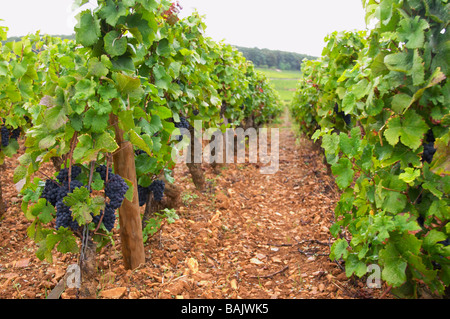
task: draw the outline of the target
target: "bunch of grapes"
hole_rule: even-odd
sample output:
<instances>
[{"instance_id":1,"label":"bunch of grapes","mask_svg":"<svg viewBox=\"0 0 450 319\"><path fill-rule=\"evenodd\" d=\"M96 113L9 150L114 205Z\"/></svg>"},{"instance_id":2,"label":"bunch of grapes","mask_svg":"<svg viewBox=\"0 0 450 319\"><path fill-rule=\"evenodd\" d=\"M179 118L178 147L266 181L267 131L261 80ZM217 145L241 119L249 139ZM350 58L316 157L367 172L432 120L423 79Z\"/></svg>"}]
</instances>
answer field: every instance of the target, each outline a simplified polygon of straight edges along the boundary
<instances>
[{"instance_id":1,"label":"bunch of grapes","mask_svg":"<svg viewBox=\"0 0 450 319\"><path fill-rule=\"evenodd\" d=\"M336 103L334 108L334 112L343 119L346 125L349 126L350 126L351 122L351 115L349 114L346 115L344 112L340 111L339 112L339 107L337 103Z\"/></svg>"},{"instance_id":2,"label":"bunch of grapes","mask_svg":"<svg viewBox=\"0 0 450 319\"><path fill-rule=\"evenodd\" d=\"M7 147L9 144L11 139L17 140L19 137L21 133L21 128L11 129L11 130L7 128L7 127L3 125L0 130L1 140L1 144L3 147Z\"/></svg>"},{"instance_id":3,"label":"bunch of grapes","mask_svg":"<svg viewBox=\"0 0 450 319\"><path fill-rule=\"evenodd\" d=\"M72 180L70 183L70 191L68 183L66 183L60 188L58 196L58 200L55 206L57 212L56 215L56 228L62 227L71 228L72 230L76 230L79 228L79 224L73 219L72 213L69 207L64 204L63 200L69 193L73 192L74 189L79 188L84 186L80 181L76 180Z\"/></svg>"},{"instance_id":4,"label":"bunch of grapes","mask_svg":"<svg viewBox=\"0 0 450 319\"><path fill-rule=\"evenodd\" d=\"M148 196L150 191L149 188L150 187L144 187L140 185L138 185L138 191L139 205L141 206L145 205L148 200Z\"/></svg>"},{"instance_id":5,"label":"bunch of grapes","mask_svg":"<svg viewBox=\"0 0 450 319\"><path fill-rule=\"evenodd\" d=\"M2 126L0 130L1 132L1 143L3 147L5 147L9 145L9 139L10 133L8 129L4 126Z\"/></svg>"},{"instance_id":6,"label":"bunch of grapes","mask_svg":"<svg viewBox=\"0 0 450 319\"><path fill-rule=\"evenodd\" d=\"M109 202L105 206L105 210L101 212L101 214L93 218L94 223L98 224L102 214L103 216L102 221L106 229L110 231L113 229L116 218L115 211L121 206L129 187L128 186L121 176L112 173L112 169L110 167L108 170L108 180L106 180L106 166L102 165L96 168L96 170L100 175L105 182L105 195L109 198Z\"/></svg>"},{"instance_id":7,"label":"bunch of grapes","mask_svg":"<svg viewBox=\"0 0 450 319\"><path fill-rule=\"evenodd\" d=\"M84 186L81 182L75 179L70 182L70 190L69 187L69 183L66 181L61 184L59 184L55 181L48 179L46 183L41 197L45 199L56 208L56 228L64 227L74 229L72 230L77 230L79 227L78 223L74 220L71 212L70 207L66 206L63 201L65 197L75 189Z\"/></svg>"},{"instance_id":8,"label":"bunch of grapes","mask_svg":"<svg viewBox=\"0 0 450 319\"><path fill-rule=\"evenodd\" d=\"M436 150L434 146L435 138L432 130L429 130L426 135L426 143L423 144L424 150L422 156L422 161L426 161L427 163L431 163L436 152Z\"/></svg>"},{"instance_id":9,"label":"bunch of grapes","mask_svg":"<svg viewBox=\"0 0 450 319\"><path fill-rule=\"evenodd\" d=\"M160 180L156 180L152 182L153 183L149 186L149 190L153 192L154 199L159 202L160 201L162 200L164 193L165 188L165 184L164 181Z\"/></svg>"},{"instance_id":10,"label":"bunch of grapes","mask_svg":"<svg viewBox=\"0 0 450 319\"><path fill-rule=\"evenodd\" d=\"M146 204L148 200L148 197L151 191L153 194L153 198L157 201L161 201L163 197L165 188L165 182L161 180L154 180L151 185L147 187L145 187L138 185L138 187L139 205L142 206Z\"/></svg>"},{"instance_id":11,"label":"bunch of grapes","mask_svg":"<svg viewBox=\"0 0 450 319\"><path fill-rule=\"evenodd\" d=\"M62 169L57 176L58 181L47 179L41 197L46 199L52 205L56 208L56 229L63 227L70 228L73 230L78 230L80 226L74 219L70 207L66 206L63 201L65 197L75 189L83 186L82 182L76 179L81 172L81 167L73 166L71 170L71 180L69 188L68 178L69 174L68 169ZM108 171L108 179L106 182L106 166L99 166L96 170L105 182L105 195L109 198L109 202L105 204L105 208L98 216L92 216L95 224L99 223L103 214L102 222L108 231L112 230L116 221L115 211L121 206L129 186L125 182L119 175L113 174L110 167Z\"/></svg>"},{"instance_id":12,"label":"bunch of grapes","mask_svg":"<svg viewBox=\"0 0 450 319\"><path fill-rule=\"evenodd\" d=\"M176 122L174 123L176 128L189 130L191 126L189 122L188 122L186 118L180 116L180 122ZM181 141L183 138L183 136L181 135L177 135L179 136L176 136L177 141Z\"/></svg>"}]
</instances>

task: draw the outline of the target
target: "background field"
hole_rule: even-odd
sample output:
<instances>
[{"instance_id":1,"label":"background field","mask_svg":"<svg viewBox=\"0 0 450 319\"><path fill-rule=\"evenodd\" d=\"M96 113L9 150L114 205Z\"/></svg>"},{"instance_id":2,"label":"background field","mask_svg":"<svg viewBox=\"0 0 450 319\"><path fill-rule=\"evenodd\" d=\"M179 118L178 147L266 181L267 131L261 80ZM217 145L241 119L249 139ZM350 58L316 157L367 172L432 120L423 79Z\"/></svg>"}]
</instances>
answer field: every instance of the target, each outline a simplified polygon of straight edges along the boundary
<instances>
[{"instance_id":1,"label":"background field","mask_svg":"<svg viewBox=\"0 0 450 319\"><path fill-rule=\"evenodd\" d=\"M301 73L300 71L288 71L260 68L256 68L265 74L270 80L274 87L279 93L282 101L286 104L290 104L294 95L297 82L300 77Z\"/></svg>"}]
</instances>

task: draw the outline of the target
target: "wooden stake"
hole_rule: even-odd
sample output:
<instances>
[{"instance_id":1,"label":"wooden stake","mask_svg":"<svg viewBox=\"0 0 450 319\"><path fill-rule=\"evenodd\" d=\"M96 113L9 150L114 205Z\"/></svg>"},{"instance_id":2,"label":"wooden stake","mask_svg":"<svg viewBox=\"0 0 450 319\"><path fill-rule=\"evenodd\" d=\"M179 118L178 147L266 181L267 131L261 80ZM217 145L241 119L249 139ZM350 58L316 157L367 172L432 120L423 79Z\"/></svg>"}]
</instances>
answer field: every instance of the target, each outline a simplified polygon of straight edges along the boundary
<instances>
[{"instance_id":1,"label":"wooden stake","mask_svg":"<svg viewBox=\"0 0 450 319\"><path fill-rule=\"evenodd\" d=\"M124 261L124 265L126 269L135 269L145 262L145 254L143 240L140 212L137 187L137 182L134 153L133 148L130 142L124 140L124 132L118 127L118 119L116 115L112 115L110 119L111 123L114 127L116 135L116 141L120 148L113 156L114 168L114 172L122 177L131 181L134 185L133 200L131 201L124 199L122 206L119 209L119 215L121 244Z\"/></svg>"}]
</instances>

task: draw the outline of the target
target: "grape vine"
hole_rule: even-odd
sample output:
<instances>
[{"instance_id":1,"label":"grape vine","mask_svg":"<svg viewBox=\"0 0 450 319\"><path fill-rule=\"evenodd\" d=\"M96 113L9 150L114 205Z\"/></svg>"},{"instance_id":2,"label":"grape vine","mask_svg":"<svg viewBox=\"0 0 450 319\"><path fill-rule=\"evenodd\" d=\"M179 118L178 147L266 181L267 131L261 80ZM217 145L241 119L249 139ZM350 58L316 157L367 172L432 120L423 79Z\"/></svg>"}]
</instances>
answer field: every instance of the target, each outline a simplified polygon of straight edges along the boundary
<instances>
[{"instance_id":1,"label":"grape vine","mask_svg":"<svg viewBox=\"0 0 450 319\"><path fill-rule=\"evenodd\" d=\"M384 0L380 1L363 1L367 22L375 21L374 27L369 31L335 32L327 37L322 56L318 61L305 61L302 66L303 74L290 110L303 133L321 145L336 182L342 193L335 209L336 222L330 230L336 238L330 254L331 259L342 259L345 263L347 276L362 276L366 274L368 265L376 263L382 268L381 277L396 295L417 297L420 290L426 288L433 294L442 295L450 284L450 251L446 241L450 234L450 178L448 150L450 146L449 118L449 44L448 21L449 4L444 1L407 1Z\"/></svg>"}]
</instances>

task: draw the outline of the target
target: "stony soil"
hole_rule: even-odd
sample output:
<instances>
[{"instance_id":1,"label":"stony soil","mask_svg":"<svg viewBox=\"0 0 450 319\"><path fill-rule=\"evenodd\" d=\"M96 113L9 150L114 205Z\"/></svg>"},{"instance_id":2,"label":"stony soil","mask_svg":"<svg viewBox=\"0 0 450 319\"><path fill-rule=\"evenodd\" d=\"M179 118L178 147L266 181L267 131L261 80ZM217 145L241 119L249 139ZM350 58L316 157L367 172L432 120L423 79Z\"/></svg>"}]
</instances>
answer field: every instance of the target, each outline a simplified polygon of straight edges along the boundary
<instances>
[{"instance_id":1,"label":"stony soil","mask_svg":"<svg viewBox=\"0 0 450 319\"><path fill-rule=\"evenodd\" d=\"M114 242L98 252L97 298L154 299L238 299L360 299L384 297L385 288L368 289L364 278L347 278L342 264L328 258L329 249L334 239L329 232L334 216L333 210L339 195L332 177L328 175L320 154L315 151L310 142L300 138L284 123L280 128L280 155L278 173L271 175L260 174L260 164L224 164L216 174L208 165L204 165L208 186L207 191L202 193L195 189L186 167L182 165L175 169L176 182L182 190L182 206L176 210L181 219L172 224L167 224L145 243L146 263L133 271L124 269L121 254L120 234L114 229ZM62 255L55 252L53 264L39 260L35 255L37 246L27 235L27 228L30 224L20 209L21 199L12 181L13 170L18 156L6 160L1 177L4 198L9 209L0 221L0 299L44 299L64 275L68 266L77 262L78 254ZM68 288L60 295L64 300L77 298L77 290Z\"/></svg>"}]
</instances>

